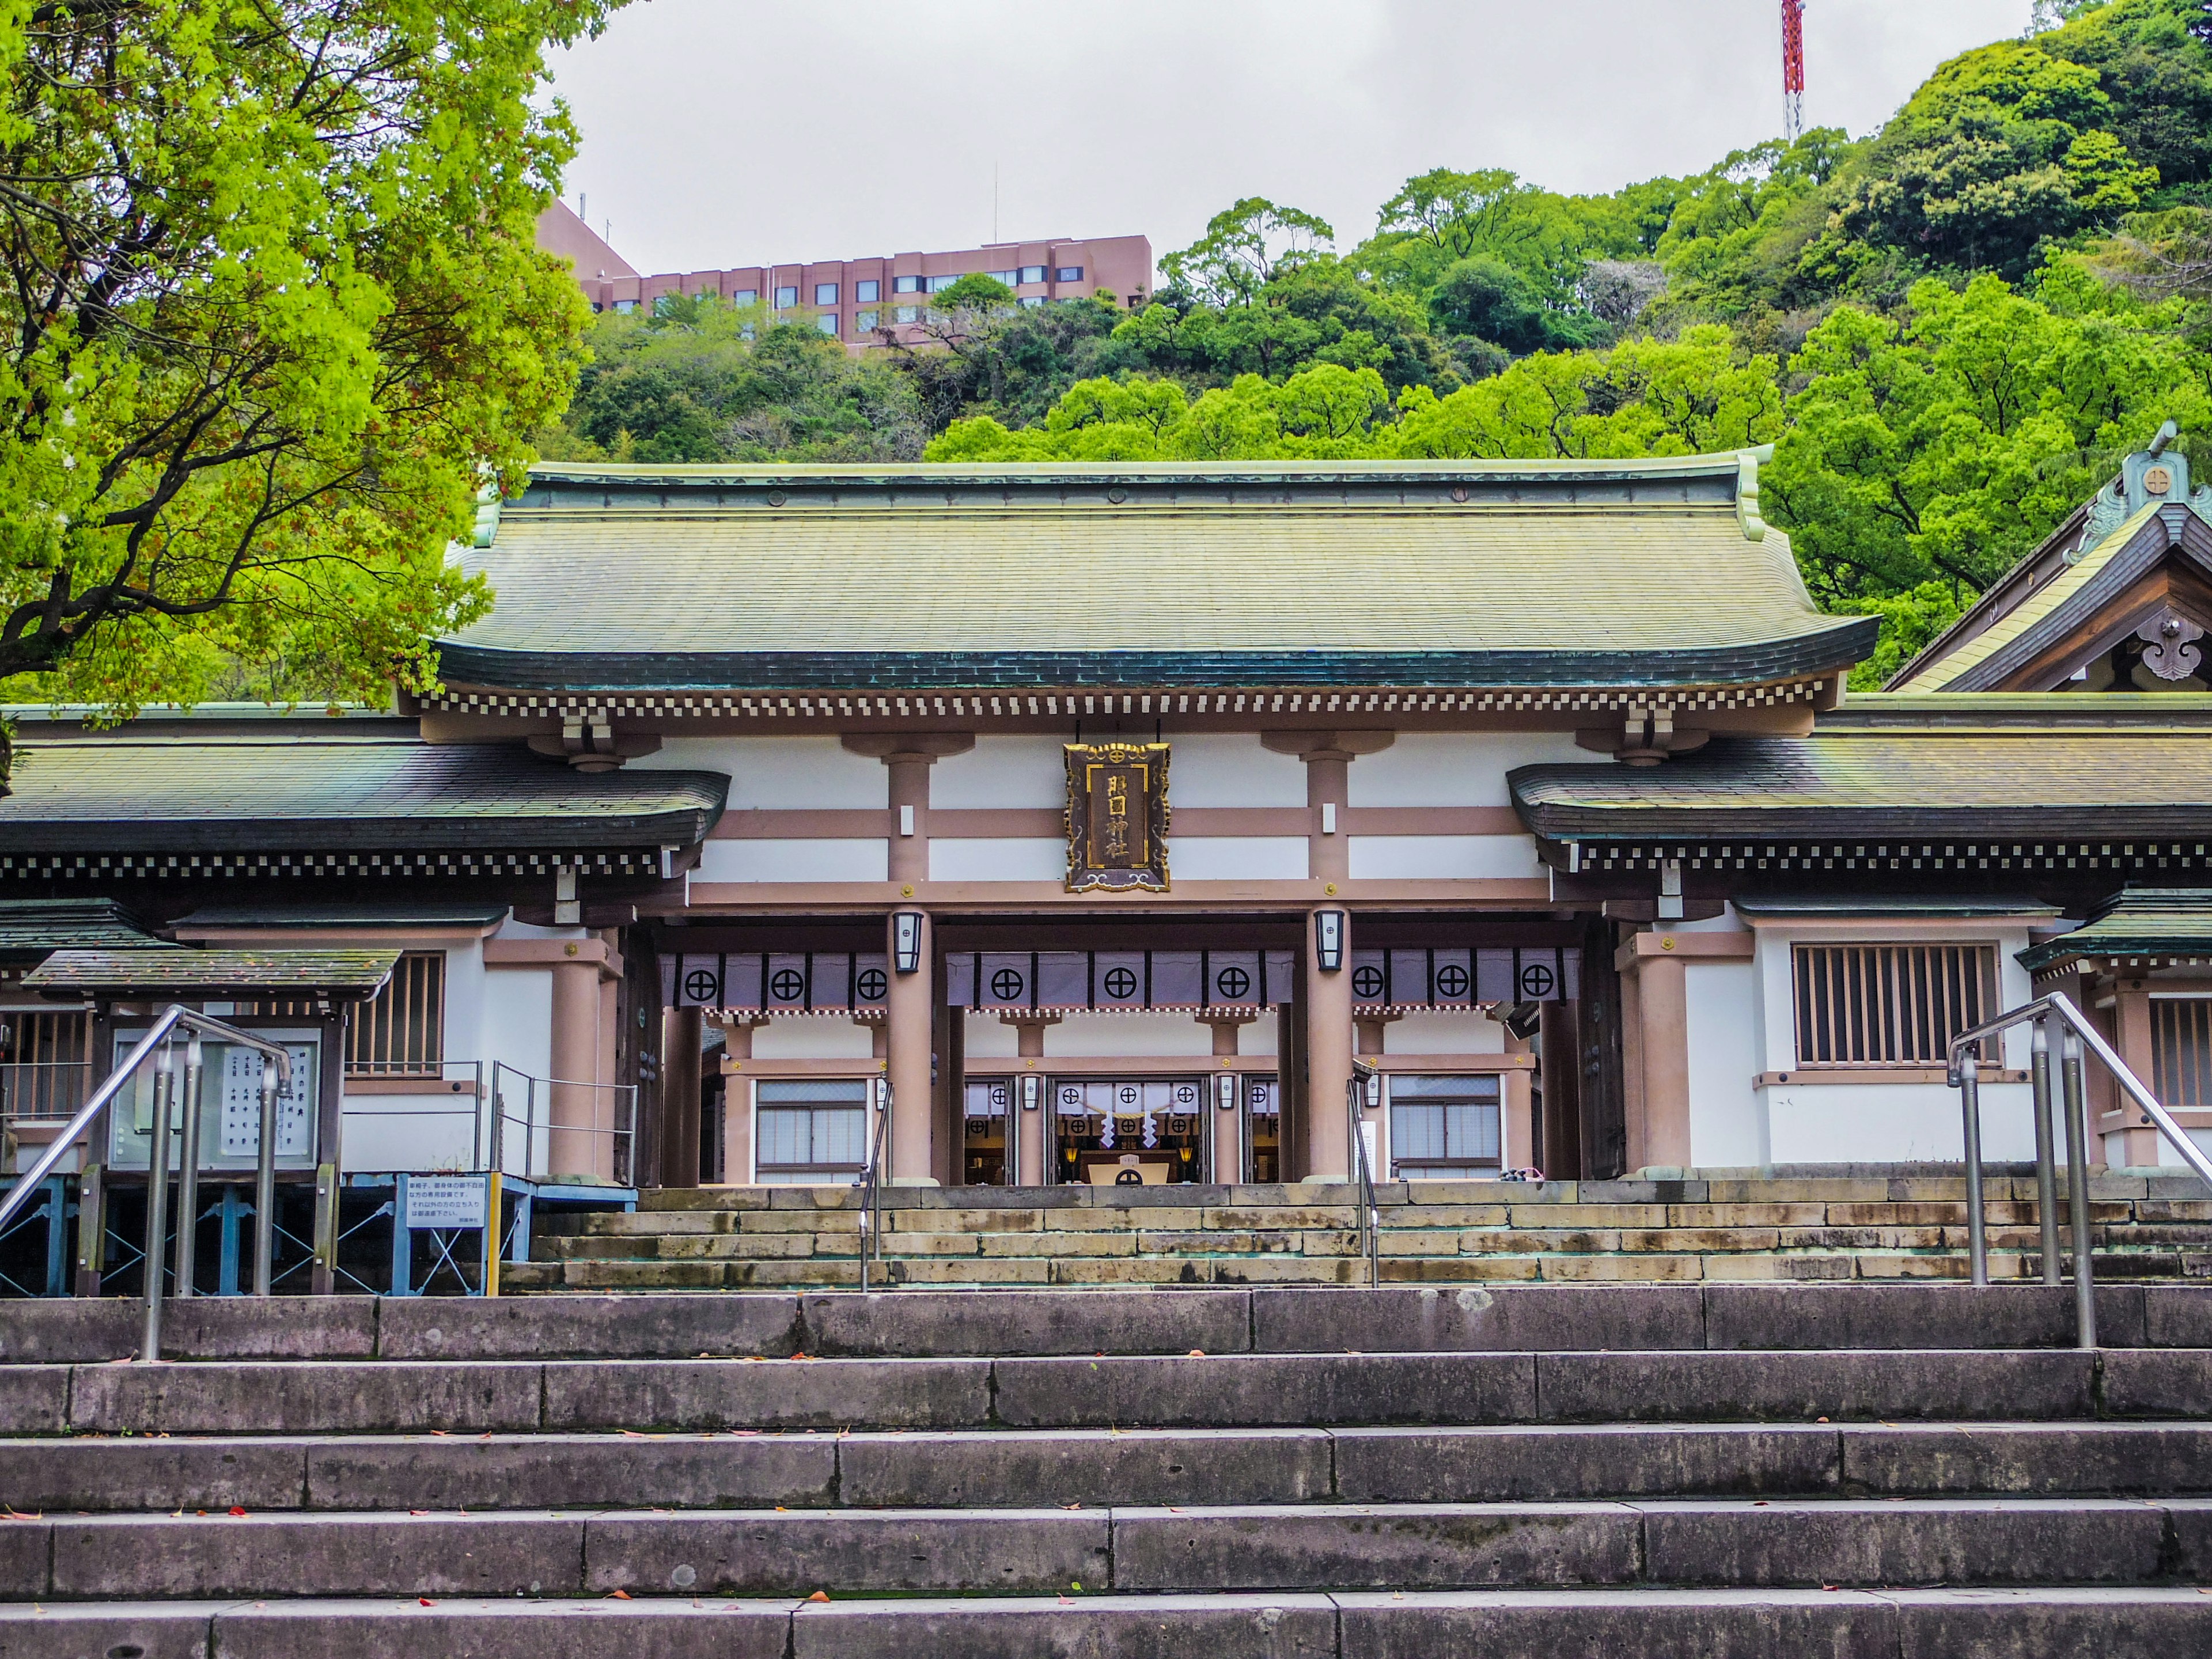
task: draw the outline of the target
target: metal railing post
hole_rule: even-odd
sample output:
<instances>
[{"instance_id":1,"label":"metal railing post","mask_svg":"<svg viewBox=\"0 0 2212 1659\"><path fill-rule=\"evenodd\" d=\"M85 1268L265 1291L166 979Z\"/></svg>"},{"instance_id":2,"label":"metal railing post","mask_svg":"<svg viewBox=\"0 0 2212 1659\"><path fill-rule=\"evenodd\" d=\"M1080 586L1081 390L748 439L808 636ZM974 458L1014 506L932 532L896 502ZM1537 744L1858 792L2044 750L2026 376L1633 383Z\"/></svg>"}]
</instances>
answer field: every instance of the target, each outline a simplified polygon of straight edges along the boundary
<instances>
[{"instance_id":1,"label":"metal railing post","mask_svg":"<svg viewBox=\"0 0 2212 1659\"><path fill-rule=\"evenodd\" d=\"M2077 1317L2077 1346L2093 1350L2097 1345L2090 1224L2089 1177L2081 1044L2073 1030L2067 1027L2063 1036L2061 1071L2069 1173L2069 1198Z\"/></svg>"},{"instance_id":2,"label":"metal railing post","mask_svg":"<svg viewBox=\"0 0 2212 1659\"><path fill-rule=\"evenodd\" d=\"M1957 1081L1960 1089L1966 1165L1968 1237L1971 1283L1985 1286L1989 1282L1977 1057L1970 1051L1960 1057Z\"/></svg>"},{"instance_id":3,"label":"metal railing post","mask_svg":"<svg viewBox=\"0 0 2212 1659\"><path fill-rule=\"evenodd\" d=\"M2044 1285L2055 1287L2062 1283L2060 1263L2049 1027L2039 1018L2032 1024L2031 1073L2041 1247L2041 1275Z\"/></svg>"},{"instance_id":4,"label":"metal railing post","mask_svg":"<svg viewBox=\"0 0 2212 1659\"><path fill-rule=\"evenodd\" d=\"M204 1050L199 1033L193 1030L188 1036L183 1078L181 1127L177 1197L175 1260L173 1293L178 1300L191 1299L195 1294L199 1159L202 1127L202 1080Z\"/></svg>"},{"instance_id":5,"label":"metal railing post","mask_svg":"<svg viewBox=\"0 0 2212 1659\"><path fill-rule=\"evenodd\" d=\"M165 1255L168 1174L169 1121L169 1093L173 1073L173 1044L165 1041L156 1053L154 1081L154 1118L149 1151L146 1239L142 1259L146 1277L144 1318L141 1352L142 1361L152 1362L160 1360L163 1261Z\"/></svg>"},{"instance_id":6,"label":"metal railing post","mask_svg":"<svg viewBox=\"0 0 2212 1659\"><path fill-rule=\"evenodd\" d=\"M501 1085L501 1074L504 1062L494 1060L490 1084L491 1118L489 1133L489 1168L504 1172L504 1109Z\"/></svg>"},{"instance_id":7,"label":"metal railing post","mask_svg":"<svg viewBox=\"0 0 2212 1659\"><path fill-rule=\"evenodd\" d=\"M268 1054L261 1055L255 1212L255 1296L265 1297L273 1294L276 1188L275 1174L276 1136L277 1091L275 1068Z\"/></svg>"}]
</instances>

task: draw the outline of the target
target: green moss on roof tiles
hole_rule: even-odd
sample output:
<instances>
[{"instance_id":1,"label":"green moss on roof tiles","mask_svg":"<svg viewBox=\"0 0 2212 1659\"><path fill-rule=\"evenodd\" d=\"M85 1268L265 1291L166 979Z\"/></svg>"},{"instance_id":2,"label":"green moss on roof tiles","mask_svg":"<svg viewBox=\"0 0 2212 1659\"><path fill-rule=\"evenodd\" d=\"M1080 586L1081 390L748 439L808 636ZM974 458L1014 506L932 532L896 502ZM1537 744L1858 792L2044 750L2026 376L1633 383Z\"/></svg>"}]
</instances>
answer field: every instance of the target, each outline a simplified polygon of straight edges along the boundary
<instances>
[{"instance_id":1,"label":"green moss on roof tiles","mask_svg":"<svg viewBox=\"0 0 2212 1659\"><path fill-rule=\"evenodd\" d=\"M1864 621L1818 611L1779 532L1753 540L1737 514L1737 456L1649 462L1450 467L1406 463L1032 468L540 469L522 499L507 505L492 544L460 555L496 592L494 612L448 646L446 678L468 684L641 686L990 685L1093 683L1100 672L1176 684L1255 676L1291 684L1360 658L1389 684L1559 684L1558 663L1591 662L1585 683L1632 684L1778 678L1840 667L1871 643Z\"/></svg>"},{"instance_id":2,"label":"green moss on roof tiles","mask_svg":"<svg viewBox=\"0 0 2212 1659\"><path fill-rule=\"evenodd\" d=\"M145 993L181 995L193 991L293 993L316 992L356 1000L374 994L392 972L400 953L392 950L64 950L53 954L23 979L26 989L88 994Z\"/></svg>"},{"instance_id":3,"label":"green moss on roof tiles","mask_svg":"<svg viewBox=\"0 0 2212 1659\"><path fill-rule=\"evenodd\" d=\"M2153 889L2130 887L2080 929L2033 946L2019 958L2032 973L2072 963L2120 960L2148 962L2173 957L2212 959L2212 890L2199 889Z\"/></svg>"},{"instance_id":4,"label":"green moss on roof tiles","mask_svg":"<svg viewBox=\"0 0 2212 1659\"><path fill-rule=\"evenodd\" d=\"M1785 836L1830 840L1867 835L2008 837L2031 842L2068 838L2212 840L2212 746L2202 727L2057 721L2008 726L1824 723L1808 737L1716 737L1703 749L1648 769L1614 765L1540 765L1517 769L1508 779L1516 806L1535 833L1556 840L1753 839Z\"/></svg>"},{"instance_id":5,"label":"green moss on roof tiles","mask_svg":"<svg viewBox=\"0 0 2212 1659\"><path fill-rule=\"evenodd\" d=\"M588 775L510 745L426 745L409 730L373 736L309 731L204 736L160 726L104 733L24 734L8 796L0 799L0 868L9 854L336 849L455 849L688 846L702 839L720 812L728 780L717 773L635 769Z\"/></svg>"},{"instance_id":6,"label":"green moss on roof tiles","mask_svg":"<svg viewBox=\"0 0 2212 1659\"><path fill-rule=\"evenodd\" d=\"M108 898L35 898L0 900L0 961L33 961L63 948L142 948L163 945L119 903Z\"/></svg>"}]
</instances>

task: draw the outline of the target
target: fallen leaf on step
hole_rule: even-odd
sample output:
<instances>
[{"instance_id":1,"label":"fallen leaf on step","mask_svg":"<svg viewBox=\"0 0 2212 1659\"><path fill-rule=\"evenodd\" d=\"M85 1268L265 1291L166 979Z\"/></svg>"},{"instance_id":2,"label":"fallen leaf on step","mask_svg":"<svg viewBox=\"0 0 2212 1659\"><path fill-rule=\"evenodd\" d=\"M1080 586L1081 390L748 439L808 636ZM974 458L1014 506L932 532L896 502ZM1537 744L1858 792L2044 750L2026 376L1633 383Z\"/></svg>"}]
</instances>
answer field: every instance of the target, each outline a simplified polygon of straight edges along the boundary
<instances>
[{"instance_id":1,"label":"fallen leaf on step","mask_svg":"<svg viewBox=\"0 0 2212 1659\"><path fill-rule=\"evenodd\" d=\"M826 1591L817 1589L808 1596L807 1600L811 1602L828 1603L831 1599Z\"/></svg>"},{"instance_id":2,"label":"fallen leaf on step","mask_svg":"<svg viewBox=\"0 0 2212 1659\"><path fill-rule=\"evenodd\" d=\"M626 1600L632 1599L628 1592L618 1589L610 1594L612 1599L622 1599Z\"/></svg>"},{"instance_id":3,"label":"fallen leaf on step","mask_svg":"<svg viewBox=\"0 0 2212 1659\"><path fill-rule=\"evenodd\" d=\"M433 1599L426 1597L418 1597L418 1605L425 1607L432 1607L438 1604Z\"/></svg>"},{"instance_id":4,"label":"fallen leaf on step","mask_svg":"<svg viewBox=\"0 0 2212 1659\"><path fill-rule=\"evenodd\" d=\"M438 1437L449 1437L449 1431L434 1430L429 1431L432 1436Z\"/></svg>"},{"instance_id":5,"label":"fallen leaf on step","mask_svg":"<svg viewBox=\"0 0 2212 1659\"><path fill-rule=\"evenodd\" d=\"M1070 1598L1063 1595L1058 1597L1059 1605L1065 1606L1070 1606L1074 1605Z\"/></svg>"},{"instance_id":6,"label":"fallen leaf on step","mask_svg":"<svg viewBox=\"0 0 2212 1659\"><path fill-rule=\"evenodd\" d=\"M429 1513L427 1510L416 1509L410 1509L409 1515L416 1516L426 1516Z\"/></svg>"},{"instance_id":7,"label":"fallen leaf on step","mask_svg":"<svg viewBox=\"0 0 2212 1659\"><path fill-rule=\"evenodd\" d=\"M228 1511L230 1516L235 1517L244 1517L249 1513L244 1507L237 1505L232 1505Z\"/></svg>"},{"instance_id":8,"label":"fallen leaf on step","mask_svg":"<svg viewBox=\"0 0 2212 1659\"><path fill-rule=\"evenodd\" d=\"M1205 1351L1194 1348L1189 1352L1188 1357L1205 1357Z\"/></svg>"}]
</instances>

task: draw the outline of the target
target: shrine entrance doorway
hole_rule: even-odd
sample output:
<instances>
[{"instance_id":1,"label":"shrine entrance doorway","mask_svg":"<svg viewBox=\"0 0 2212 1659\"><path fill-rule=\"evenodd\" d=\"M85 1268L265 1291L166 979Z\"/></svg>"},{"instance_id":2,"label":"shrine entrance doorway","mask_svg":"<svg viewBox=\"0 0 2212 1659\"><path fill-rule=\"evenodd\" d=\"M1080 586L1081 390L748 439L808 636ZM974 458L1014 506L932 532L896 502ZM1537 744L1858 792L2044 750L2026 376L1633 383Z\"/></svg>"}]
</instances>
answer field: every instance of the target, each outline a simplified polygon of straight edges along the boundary
<instances>
[{"instance_id":1,"label":"shrine entrance doorway","mask_svg":"<svg viewBox=\"0 0 2212 1659\"><path fill-rule=\"evenodd\" d=\"M1053 1136L1049 1164L1052 1183L1130 1186L1203 1182L1212 1179L1207 1108L1207 1079L1194 1077L1106 1078L1054 1076L1048 1081Z\"/></svg>"}]
</instances>

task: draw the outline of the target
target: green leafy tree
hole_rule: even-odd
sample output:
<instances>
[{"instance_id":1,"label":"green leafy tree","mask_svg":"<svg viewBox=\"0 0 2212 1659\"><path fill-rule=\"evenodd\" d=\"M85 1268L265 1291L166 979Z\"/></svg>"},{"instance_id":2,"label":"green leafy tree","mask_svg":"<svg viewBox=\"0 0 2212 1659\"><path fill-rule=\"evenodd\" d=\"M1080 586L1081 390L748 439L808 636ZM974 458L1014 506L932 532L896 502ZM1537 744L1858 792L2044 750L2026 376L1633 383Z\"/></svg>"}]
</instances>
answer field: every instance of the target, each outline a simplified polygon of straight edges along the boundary
<instances>
[{"instance_id":1,"label":"green leafy tree","mask_svg":"<svg viewBox=\"0 0 2212 1659\"><path fill-rule=\"evenodd\" d=\"M763 306L733 307L708 296L671 296L649 317L610 313L599 319L586 337L593 355L562 427L539 434L540 451L556 459L692 463L770 459L869 461L911 459L919 454L925 434L915 382L876 353L856 361L840 343L804 321L777 322Z\"/></svg>"},{"instance_id":2,"label":"green leafy tree","mask_svg":"<svg viewBox=\"0 0 2212 1659\"><path fill-rule=\"evenodd\" d=\"M1495 343L1518 356L1549 349L1570 349L1597 343L1608 332L1598 319L1586 311L1565 309L1548 304L1536 283L1523 272L1498 258L1487 256L1462 259L1449 268L1427 299L1433 325L1448 335L1471 335Z\"/></svg>"},{"instance_id":3,"label":"green leafy tree","mask_svg":"<svg viewBox=\"0 0 2212 1659\"><path fill-rule=\"evenodd\" d=\"M1916 286L1901 315L1842 307L1813 331L1791 367L1803 382L1765 481L1769 514L1788 527L1812 591L1836 605L1909 593L1934 580L1969 596L2008 568L2112 475L2118 455L2140 444L2167 417L2199 430L2208 419L2207 362L2177 332L2180 302L2149 307L2103 289L2079 268L2063 264L2051 270L2033 298L1986 274L1958 292L1932 279Z\"/></svg>"},{"instance_id":4,"label":"green leafy tree","mask_svg":"<svg viewBox=\"0 0 2212 1659\"><path fill-rule=\"evenodd\" d=\"M1943 64L1916 93L1854 167L1828 236L1808 255L1814 270L1843 284L1871 249L1897 248L1927 265L1992 271L2018 282L2031 270L2039 245L2100 224L2111 224L2141 204L2158 183L2156 169L2139 164L2119 137L2103 125L2111 105L2094 70L2051 56L2037 42L2014 40L1979 48Z\"/></svg>"},{"instance_id":5,"label":"green leafy tree","mask_svg":"<svg viewBox=\"0 0 2212 1659\"><path fill-rule=\"evenodd\" d=\"M2103 123L2137 162L2157 170L2159 186L2148 205L2166 208L2189 203L2212 204L2206 187L2212 179L2212 15L2202 0L2109 0L2108 3L2068 5L2063 25L2038 37L2035 44L2048 54L2093 70L2110 104Z\"/></svg>"},{"instance_id":6,"label":"green leafy tree","mask_svg":"<svg viewBox=\"0 0 2212 1659\"><path fill-rule=\"evenodd\" d=\"M1316 216L1256 197L1242 199L1211 219L1202 237L1190 246L1163 256L1159 266L1174 285L1203 302L1220 306L1253 303L1263 288L1279 274L1310 258L1334 241L1334 229Z\"/></svg>"},{"instance_id":7,"label":"green leafy tree","mask_svg":"<svg viewBox=\"0 0 2212 1659\"><path fill-rule=\"evenodd\" d=\"M467 531L480 489L520 480L532 433L568 398L586 313L567 267L536 250L533 228L574 142L564 110L543 96L544 52L598 29L614 0L7 0L0 15L0 681L125 713L146 698L188 699L244 664L264 687L376 697L394 674L420 684L434 673L423 641L479 614L487 597L447 567L443 550Z\"/></svg>"}]
</instances>

